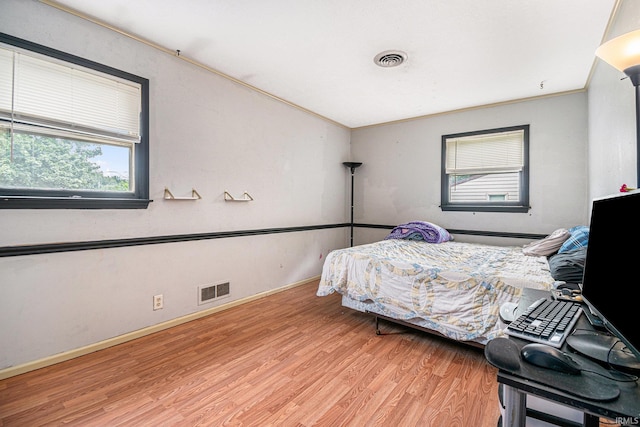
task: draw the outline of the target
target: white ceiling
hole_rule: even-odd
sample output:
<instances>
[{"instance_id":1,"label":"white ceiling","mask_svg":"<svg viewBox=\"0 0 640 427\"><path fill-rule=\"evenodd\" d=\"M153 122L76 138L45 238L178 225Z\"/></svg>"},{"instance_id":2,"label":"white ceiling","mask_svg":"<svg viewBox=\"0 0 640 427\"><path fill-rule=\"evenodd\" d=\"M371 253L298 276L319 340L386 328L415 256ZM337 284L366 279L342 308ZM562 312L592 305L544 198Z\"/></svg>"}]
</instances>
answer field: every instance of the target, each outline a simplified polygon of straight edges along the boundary
<instances>
[{"instance_id":1,"label":"white ceiling","mask_svg":"<svg viewBox=\"0 0 640 427\"><path fill-rule=\"evenodd\" d=\"M484 105L581 89L586 85L595 60L594 51L602 43L616 0L132 0L57 0L48 2L70 8L120 30L172 51L179 50L181 57L195 61L276 97L350 128L359 127ZM393 49L407 52L408 60L396 68L383 68L374 64L373 59L379 52Z\"/></svg>"}]
</instances>

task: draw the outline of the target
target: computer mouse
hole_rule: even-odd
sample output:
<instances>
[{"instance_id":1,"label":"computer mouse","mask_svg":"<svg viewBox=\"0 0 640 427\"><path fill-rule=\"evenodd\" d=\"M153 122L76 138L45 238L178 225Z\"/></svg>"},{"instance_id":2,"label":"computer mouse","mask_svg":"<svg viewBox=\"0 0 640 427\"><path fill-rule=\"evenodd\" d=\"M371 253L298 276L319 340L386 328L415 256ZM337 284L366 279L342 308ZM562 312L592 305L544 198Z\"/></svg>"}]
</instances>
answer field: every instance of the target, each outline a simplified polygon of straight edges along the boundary
<instances>
[{"instance_id":1,"label":"computer mouse","mask_svg":"<svg viewBox=\"0 0 640 427\"><path fill-rule=\"evenodd\" d=\"M521 348L521 354L522 358L529 363L540 367L550 369L562 373L575 375L581 372L581 365L573 359L570 355L558 349L548 345L537 343L530 343Z\"/></svg>"}]
</instances>

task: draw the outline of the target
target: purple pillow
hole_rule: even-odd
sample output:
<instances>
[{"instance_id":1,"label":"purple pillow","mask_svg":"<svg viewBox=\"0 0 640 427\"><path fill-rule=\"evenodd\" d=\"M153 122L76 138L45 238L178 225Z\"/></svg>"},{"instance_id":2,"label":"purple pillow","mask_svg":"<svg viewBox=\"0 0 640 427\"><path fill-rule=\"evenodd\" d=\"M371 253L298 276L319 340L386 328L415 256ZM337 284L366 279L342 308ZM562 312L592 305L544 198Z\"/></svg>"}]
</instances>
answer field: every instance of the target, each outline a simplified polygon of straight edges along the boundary
<instances>
[{"instance_id":1,"label":"purple pillow","mask_svg":"<svg viewBox=\"0 0 640 427\"><path fill-rule=\"evenodd\" d=\"M454 240L447 230L433 223L422 221L413 221L396 226L385 239L401 239L425 241L429 243L440 243L452 240Z\"/></svg>"}]
</instances>

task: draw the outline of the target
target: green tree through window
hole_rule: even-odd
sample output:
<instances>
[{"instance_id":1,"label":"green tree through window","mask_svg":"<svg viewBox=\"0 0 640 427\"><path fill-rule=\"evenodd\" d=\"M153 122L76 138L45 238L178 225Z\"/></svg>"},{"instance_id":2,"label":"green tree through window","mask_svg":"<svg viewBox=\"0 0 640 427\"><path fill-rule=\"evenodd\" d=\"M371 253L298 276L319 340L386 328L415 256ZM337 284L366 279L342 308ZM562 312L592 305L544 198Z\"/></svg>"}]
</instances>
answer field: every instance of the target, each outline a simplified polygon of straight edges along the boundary
<instances>
[{"instance_id":1,"label":"green tree through window","mask_svg":"<svg viewBox=\"0 0 640 427\"><path fill-rule=\"evenodd\" d=\"M96 161L102 154L102 148L100 144L86 142L32 134L14 133L12 142L9 132L1 132L0 137L0 186L12 188L66 189L79 190L108 191L129 191L129 181L118 176L106 176Z\"/></svg>"}]
</instances>

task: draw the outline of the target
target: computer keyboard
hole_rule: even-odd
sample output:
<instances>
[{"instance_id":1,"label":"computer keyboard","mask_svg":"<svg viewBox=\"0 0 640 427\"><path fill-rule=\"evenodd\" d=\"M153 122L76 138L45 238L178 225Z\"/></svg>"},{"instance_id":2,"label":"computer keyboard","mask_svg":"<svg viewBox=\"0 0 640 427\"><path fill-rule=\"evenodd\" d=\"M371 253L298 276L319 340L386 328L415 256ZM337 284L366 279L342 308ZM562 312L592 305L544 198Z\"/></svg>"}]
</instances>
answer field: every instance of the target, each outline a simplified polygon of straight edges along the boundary
<instances>
[{"instance_id":1,"label":"computer keyboard","mask_svg":"<svg viewBox=\"0 0 640 427\"><path fill-rule=\"evenodd\" d=\"M550 300L543 298L536 301L523 313L506 327L506 331L507 335L526 340L539 343L547 344L556 348L560 348L570 334L582 311L581 304L577 302L557 300Z\"/></svg>"}]
</instances>

